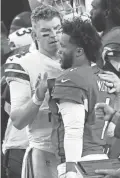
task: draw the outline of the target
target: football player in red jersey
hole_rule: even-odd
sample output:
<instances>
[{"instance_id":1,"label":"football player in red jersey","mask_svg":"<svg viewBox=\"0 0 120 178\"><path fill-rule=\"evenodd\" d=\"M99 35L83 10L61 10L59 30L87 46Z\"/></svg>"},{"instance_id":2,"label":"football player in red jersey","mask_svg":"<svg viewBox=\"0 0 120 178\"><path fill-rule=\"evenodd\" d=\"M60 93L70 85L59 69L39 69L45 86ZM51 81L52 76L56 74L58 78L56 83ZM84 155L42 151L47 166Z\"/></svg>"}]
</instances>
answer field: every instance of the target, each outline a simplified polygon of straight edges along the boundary
<instances>
[{"instance_id":1,"label":"football player in red jersey","mask_svg":"<svg viewBox=\"0 0 120 178\"><path fill-rule=\"evenodd\" d=\"M76 18L72 21L66 21L63 25L63 33L60 42L60 46L59 52L61 59L61 67L66 70L58 77L55 83L52 94L52 99L50 103L50 108L52 113L53 119L53 143L55 147L57 157L59 161L58 171L59 177L65 176L70 177L75 177L77 172L75 168L76 162L81 161L97 160L108 159L107 156L103 152L103 148L106 143L105 139L104 126L104 121L95 118L94 111L94 107L97 101L103 101L111 105L115 98L115 96L108 93L109 89L105 86L105 82L99 79L98 74L102 72L97 66L92 67L90 66L91 62L95 62L99 54L99 50L101 46L100 38L92 25L88 21L83 21L79 18Z\"/></svg>"},{"instance_id":2,"label":"football player in red jersey","mask_svg":"<svg viewBox=\"0 0 120 178\"><path fill-rule=\"evenodd\" d=\"M120 19L120 0L93 0L92 5L91 16L92 24L94 25L98 32L102 32L101 40L102 42L102 46L103 46L101 51L102 57L102 61L101 59L97 61L98 65L103 67L103 70L111 72L113 72L113 74L107 72L100 76L105 80L107 81L106 84L110 81L108 79L114 78L115 74L117 79L117 75L120 79ZM111 158L115 158L120 154L120 150L118 144L118 142L120 146L120 140L113 137L109 139L108 140L108 144L110 149L109 153L109 157ZM119 94L116 93L118 96L117 95L114 108L117 110L120 110L120 98ZM114 130L114 125L112 126L109 125L110 130L113 132ZM114 91L113 89L112 92ZM115 149L118 148L117 150Z\"/></svg>"}]
</instances>

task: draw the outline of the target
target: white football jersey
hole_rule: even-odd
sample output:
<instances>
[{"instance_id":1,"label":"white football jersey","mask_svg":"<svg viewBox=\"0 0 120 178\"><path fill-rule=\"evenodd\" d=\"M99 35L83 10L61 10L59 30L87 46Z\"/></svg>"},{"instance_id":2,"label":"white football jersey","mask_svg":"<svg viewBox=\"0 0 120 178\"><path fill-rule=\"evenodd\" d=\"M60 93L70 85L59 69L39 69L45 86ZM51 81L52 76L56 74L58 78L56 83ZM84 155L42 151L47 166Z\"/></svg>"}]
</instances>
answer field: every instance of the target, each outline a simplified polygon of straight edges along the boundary
<instances>
[{"instance_id":1,"label":"white football jersey","mask_svg":"<svg viewBox=\"0 0 120 178\"><path fill-rule=\"evenodd\" d=\"M23 46L28 45L32 43L32 39L31 35L32 27L28 27L30 28L22 28L16 31L9 35L10 43L13 43L15 48L18 48Z\"/></svg>"},{"instance_id":2,"label":"white football jersey","mask_svg":"<svg viewBox=\"0 0 120 178\"><path fill-rule=\"evenodd\" d=\"M12 85L13 98L11 96L11 110L13 109L16 104L17 106L18 107L19 107L25 103L26 99L30 99L34 93L35 91L35 85L39 74L40 72L42 77L45 72L49 73L48 74L48 79L52 79L57 77L60 74L61 70L59 62L59 60L53 60L50 58L42 54L39 51L35 50L33 52L29 53L27 53L24 57L18 58L17 56L13 56L15 57L8 60L7 61L5 71L6 79L9 84L10 84L10 89ZM42 105L41 106L38 113L34 119L33 123L29 124L27 131L30 144L34 144L35 147L46 151L53 152L53 147L51 141L52 128L52 124L49 120L49 108L48 104L49 98L49 91L47 91L45 98ZM17 97L18 96L18 92L21 92L16 100L15 97L16 99L15 93L17 93ZM14 87L13 86L14 82L17 82L16 83ZM19 89L16 89L18 86L19 85ZM24 86L24 92L23 89L23 84ZM14 102L12 99L14 98Z\"/></svg>"}]
</instances>

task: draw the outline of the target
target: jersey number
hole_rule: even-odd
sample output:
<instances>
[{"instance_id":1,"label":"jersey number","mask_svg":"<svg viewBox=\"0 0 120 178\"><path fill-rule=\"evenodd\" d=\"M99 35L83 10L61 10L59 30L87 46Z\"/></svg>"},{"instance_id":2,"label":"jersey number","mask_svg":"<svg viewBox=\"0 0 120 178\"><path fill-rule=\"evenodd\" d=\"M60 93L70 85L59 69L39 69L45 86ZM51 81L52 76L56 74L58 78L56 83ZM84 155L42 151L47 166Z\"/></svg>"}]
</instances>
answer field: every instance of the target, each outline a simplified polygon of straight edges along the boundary
<instances>
[{"instance_id":1,"label":"jersey number","mask_svg":"<svg viewBox=\"0 0 120 178\"><path fill-rule=\"evenodd\" d=\"M18 32L16 32L17 37L18 36L22 36L26 34L30 34L32 30L30 29L27 29L23 30L22 32L22 30Z\"/></svg>"}]
</instances>

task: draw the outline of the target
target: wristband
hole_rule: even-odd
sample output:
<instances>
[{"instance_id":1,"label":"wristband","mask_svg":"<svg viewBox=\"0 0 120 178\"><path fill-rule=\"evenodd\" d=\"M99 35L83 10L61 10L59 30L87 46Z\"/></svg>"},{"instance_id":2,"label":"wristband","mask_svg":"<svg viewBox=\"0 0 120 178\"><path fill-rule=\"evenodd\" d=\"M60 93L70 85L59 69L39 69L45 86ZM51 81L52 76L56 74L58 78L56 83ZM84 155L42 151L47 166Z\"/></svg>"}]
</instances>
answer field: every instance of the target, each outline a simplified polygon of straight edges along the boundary
<instances>
[{"instance_id":1,"label":"wristband","mask_svg":"<svg viewBox=\"0 0 120 178\"><path fill-rule=\"evenodd\" d=\"M43 101L44 100L41 101L37 99L35 94L33 94L32 100L34 104L38 106L42 105Z\"/></svg>"}]
</instances>

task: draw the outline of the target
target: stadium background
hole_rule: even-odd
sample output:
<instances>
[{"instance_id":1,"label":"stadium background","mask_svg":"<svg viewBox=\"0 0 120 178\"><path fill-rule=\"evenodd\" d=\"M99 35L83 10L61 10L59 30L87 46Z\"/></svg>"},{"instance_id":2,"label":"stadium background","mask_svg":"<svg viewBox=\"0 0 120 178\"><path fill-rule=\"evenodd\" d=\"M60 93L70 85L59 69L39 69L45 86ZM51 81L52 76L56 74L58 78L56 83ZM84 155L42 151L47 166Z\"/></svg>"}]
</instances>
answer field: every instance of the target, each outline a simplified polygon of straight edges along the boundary
<instances>
[{"instance_id":1,"label":"stadium background","mask_svg":"<svg viewBox=\"0 0 120 178\"><path fill-rule=\"evenodd\" d=\"M20 13L24 11L30 11L30 9L29 5L28 0L1 0L1 20L3 21L9 31L10 25L14 17Z\"/></svg>"},{"instance_id":2,"label":"stadium background","mask_svg":"<svg viewBox=\"0 0 120 178\"><path fill-rule=\"evenodd\" d=\"M31 11L31 9L32 9L38 5L38 1L40 2L40 0L9 0L10 1L6 0L1 0L1 19L4 23L6 26L8 30L9 31L11 23L14 17L20 13L26 11ZM91 5L90 5L92 0L79 0L83 3L85 3L86 7L87 10L90 11ZM72 2L72 0L71 0L71 4ZM49 1L51 0L47 0ZM30 6L29 4L30 2Z\"/></svg>"}]
</instances>

